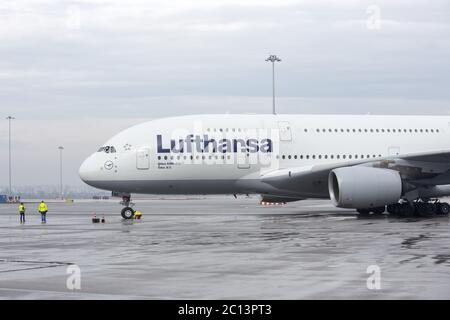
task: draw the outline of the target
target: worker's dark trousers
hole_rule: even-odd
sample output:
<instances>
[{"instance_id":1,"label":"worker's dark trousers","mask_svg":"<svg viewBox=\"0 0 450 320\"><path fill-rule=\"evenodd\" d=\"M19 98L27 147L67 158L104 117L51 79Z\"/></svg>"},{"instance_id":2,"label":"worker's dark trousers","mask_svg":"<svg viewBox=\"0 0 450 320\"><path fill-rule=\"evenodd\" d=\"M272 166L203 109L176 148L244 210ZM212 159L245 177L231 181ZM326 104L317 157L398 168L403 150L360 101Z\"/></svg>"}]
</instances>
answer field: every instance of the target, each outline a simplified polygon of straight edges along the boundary
<instances>
[{"instance_id":1,"label":"worker's dark trousers","mask_svg":"<svg viewBox=\"0 0 450 320\"><path fill-rule=\"evenodd\" d=\"M20 213L20 221L21 223L25 223L25 213Z\"/></svg>"},{"instance_id":2,"label":"worker's dark trousers","mask_svg":"<svg viewBox=\"0 0 450 320\"><path fill-rule=\"evenodd\" d=\"M41 222L46 222L46 212L41 212Z\"/></svg>"}]
</instances>

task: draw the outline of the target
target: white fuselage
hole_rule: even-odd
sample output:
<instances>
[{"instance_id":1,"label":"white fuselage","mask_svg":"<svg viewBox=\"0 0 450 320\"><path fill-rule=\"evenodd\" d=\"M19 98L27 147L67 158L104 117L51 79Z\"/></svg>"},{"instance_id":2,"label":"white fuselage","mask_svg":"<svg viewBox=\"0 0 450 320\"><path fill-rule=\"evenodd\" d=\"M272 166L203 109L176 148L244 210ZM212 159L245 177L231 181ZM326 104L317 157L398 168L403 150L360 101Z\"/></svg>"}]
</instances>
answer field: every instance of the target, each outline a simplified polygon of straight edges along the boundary
<instances>
[{"instance_id":1,"label":"white fuselage","mask_svg":"<svg viewBox=\"0 0 450 320\"><path fill-rule=\"evenodd\" d=\"M450 149L450 116L383 116L361 115L281 115L213 114L175 117L150 121L127 129L109 140L100 151L90 156L80 168L80 177L88 184L103 189L128 193L180 194L214 194L255 193L307 197L328 198L327 186L319 181L313 186L306 185L295 192L279 190L262 182L261 176L276 169L305 167L341 163L358 163L398 155Z\"/></svg>"}]
</instances>

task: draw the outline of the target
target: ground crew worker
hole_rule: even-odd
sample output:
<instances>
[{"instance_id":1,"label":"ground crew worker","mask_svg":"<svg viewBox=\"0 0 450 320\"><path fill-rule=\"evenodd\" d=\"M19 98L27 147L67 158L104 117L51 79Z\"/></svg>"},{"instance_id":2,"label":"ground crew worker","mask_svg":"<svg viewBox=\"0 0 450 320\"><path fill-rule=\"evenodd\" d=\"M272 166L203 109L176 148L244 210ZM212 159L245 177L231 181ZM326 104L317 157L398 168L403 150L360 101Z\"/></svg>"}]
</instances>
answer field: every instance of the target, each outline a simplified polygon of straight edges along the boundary
<instances>
[{"instance_id":1,"label":"ground crew worker","mask_svg":"<svg viewBox=\"0 0 450 320\"><path fill-rule=\"evenodd\" d=\"M48 211L48 209L46 203L44 201L40 201L42 202L39 205L39 210L38 208L40 215L41 213L41 223L46 223L46 215Z\"/></svg>"},{"instance_id":2,"label":"ground crew worker","mask_svg":"<svg viewBox=\"0 0 450 320\"><path fill-rule=\"evenodd\" d=\"M142 214L140 211L136 211L134 214L134 219L137 220L141 220Z\"/></svg>"},{"instance_id":3,"label":"ground crew worker","mask_svg":"<svg viewBox=\"0 0 450 320\"><path fill-rule=\"evenodd\" d=\"M26 209L23 202L21 202L19 206L20 221L21 225L23 223L25 223L25 213Z\"/></svg>"}]
</instances>

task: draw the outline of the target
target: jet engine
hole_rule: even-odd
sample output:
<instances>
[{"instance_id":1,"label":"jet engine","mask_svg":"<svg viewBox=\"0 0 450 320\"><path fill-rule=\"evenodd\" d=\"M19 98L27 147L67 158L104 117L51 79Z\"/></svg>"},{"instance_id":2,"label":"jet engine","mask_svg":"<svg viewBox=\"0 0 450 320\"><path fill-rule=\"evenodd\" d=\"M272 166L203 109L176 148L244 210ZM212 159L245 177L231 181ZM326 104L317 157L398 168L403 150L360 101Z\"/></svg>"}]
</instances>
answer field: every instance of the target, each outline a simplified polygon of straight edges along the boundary
<instances>
[{"instance_id":1,"label":"jet engine","mask_svg":"<svg viewBox=\"0 0 450 320\"><path fill-rule=\"evenodd\" d=\"M329 191L330 197L334 205L338 207L359 209L364 208L373 208L382 207L386 205L397 203L400 199L402 195L402 180L399 172L393 170L367 167L358 167L345 167L332 170L329 175Z\"/></svg>"}]
</instances>

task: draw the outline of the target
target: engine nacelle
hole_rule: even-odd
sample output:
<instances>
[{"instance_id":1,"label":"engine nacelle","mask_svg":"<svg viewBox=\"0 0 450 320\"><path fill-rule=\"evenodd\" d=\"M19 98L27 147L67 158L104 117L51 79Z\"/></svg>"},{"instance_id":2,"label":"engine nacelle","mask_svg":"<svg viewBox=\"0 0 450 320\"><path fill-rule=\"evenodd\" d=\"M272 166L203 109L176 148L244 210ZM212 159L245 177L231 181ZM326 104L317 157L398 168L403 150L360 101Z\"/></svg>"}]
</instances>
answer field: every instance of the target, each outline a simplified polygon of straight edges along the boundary
<instances>
[{"instance_id":1,"label":"engine nacelle","mask_svg":"<svg viewBox=\"0 0 450 320\"><path fill-rule=\"evenodd\" d=\"M336 169L331 171L329 177L329 189L330 197L334 205L338 207L345 208L364 209L380 207L391 204L397 203L400 199L402 195L402 181L399 172L393 170L367 167L346 167Z\"/></svg>"}]
</instances>

